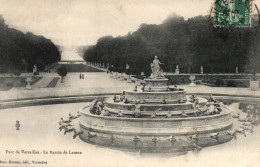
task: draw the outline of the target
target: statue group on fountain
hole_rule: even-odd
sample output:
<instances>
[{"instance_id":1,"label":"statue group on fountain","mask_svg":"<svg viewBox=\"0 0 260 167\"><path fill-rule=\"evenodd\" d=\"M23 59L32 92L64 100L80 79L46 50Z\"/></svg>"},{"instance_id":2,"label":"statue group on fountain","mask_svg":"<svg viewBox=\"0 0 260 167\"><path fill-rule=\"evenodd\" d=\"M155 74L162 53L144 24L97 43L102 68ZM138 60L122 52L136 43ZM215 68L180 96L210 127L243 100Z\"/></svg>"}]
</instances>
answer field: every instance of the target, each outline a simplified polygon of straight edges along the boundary
<instances>
[{"instance_id":1,"label":"statue group on fountain","mask_svg":"<svg viewBox=\"0 0 260 167\"><path fill-rule=\"evenodd\" d=\"M151 74L151 78L159 78L163 77L162 73L163 71L160 67L161 64L164 64L159 61L157 56L155 56L155 58L151 64L150 63L152 72Z\"/></svg>"}]
</instances>

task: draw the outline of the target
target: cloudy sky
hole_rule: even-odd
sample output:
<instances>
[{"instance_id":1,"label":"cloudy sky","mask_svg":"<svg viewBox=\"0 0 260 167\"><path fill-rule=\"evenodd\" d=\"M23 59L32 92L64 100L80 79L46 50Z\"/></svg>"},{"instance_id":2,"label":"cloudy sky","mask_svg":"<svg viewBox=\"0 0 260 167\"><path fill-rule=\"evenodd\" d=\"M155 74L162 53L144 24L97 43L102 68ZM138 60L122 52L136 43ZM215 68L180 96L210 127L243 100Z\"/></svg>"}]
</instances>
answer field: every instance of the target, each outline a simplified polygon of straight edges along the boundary
<instances>
[{"instance_id":1,"label":"cloudy sky","mask_svg":"<svg viewBox=\"0 0 260 167\"><path fill-rule=\"evenodd\" d=\"M0 0L0 14L2 14L9 26L23 31L24 32L30 31L38 35L42 35L51 39L54 43L67 46L72 45L88 45L95 44L98 38L107 35L117 36L126 34L131 31L135 31L141 23L159 24L168 17L167 16L174 12L187 18L194 16L208 14L210 7L212 4L212 0Z\"/></svg>"}]
</instances>

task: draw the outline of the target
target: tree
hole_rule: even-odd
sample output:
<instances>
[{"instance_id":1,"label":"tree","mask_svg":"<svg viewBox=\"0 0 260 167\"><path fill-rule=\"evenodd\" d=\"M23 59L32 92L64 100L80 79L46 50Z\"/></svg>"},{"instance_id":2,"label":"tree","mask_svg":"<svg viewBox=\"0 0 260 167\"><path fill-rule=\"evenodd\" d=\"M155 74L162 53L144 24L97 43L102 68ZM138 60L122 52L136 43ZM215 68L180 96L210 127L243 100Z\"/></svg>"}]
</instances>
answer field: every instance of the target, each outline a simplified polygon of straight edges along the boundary
<instances>
[{"instance_id":1,"label":"tree","mask_svg":"<svg viewBox=\"0 0 260 167\"><path fill-rule=\"evenodd\" d=\"M19 70L15 70L14 72L14 76L15 74L18 78L21 74L21 71Z\"/></svg>"},{"instance_id":2,"label":"tree","mask_svg":"<svg viewBox=\"0 0 260 167\"><path fill-rule=\"evenodd\" d=\"M61 75L61 83L63 83L63 80L64 78L67 74L67 68L64 66L62 66L58 68L57 71L59 75L60 77Z\"/></svg>"},{"instance_id":3,"label":"tree","mask_svg":"<svg viewBox=\"0 0 260 167\"><path fill-rule=\"evenodd\" d=\"M208 16L198 16L190 18L185 21L183 17L173 14L162 23L158 25L150 24L141 24L139 28L133 33L128 33L127 35L118 37L106 36L99 39L96 45L91 46L85 51L84 58L87 61L113 64L115 69L121 68L125 68L125 63L130 65L132 74L138 74L141 72L145 72L148 76L150 72L150 64L154 58L154 56L158 56L159 60L164 64L162 67L164 71L169 71L173 67L179 66L181 72L199 73L202 65L204 69L204 73L234 73L237 66L242 72L248 67L251 71L254 67L253 66L259 66L259 60L253 59L253 57L257 57L256 53L260 53L258 49L254 55L248 52L254 48L260 48L260 36L254 37L253 28L244 29L218 28L210 29ZM252 24L257 23L255 17L252 17ZM259 71L260 69L255 68L255 71ZM255 41L254 46L251 41ZM249 59L247 55L251 55Z\"/></svg>"},{"instance_id":4,"label":"tree","mask_svg":"<svg viewBox=\"0 0 260 167\"><path fill-rule=\"evenodd\" d=\"M60 51L59 53L58 49L51 40L47 39L42 36L37 36L30 32L24 33L15 29L8 27L5 22L3 17L0 14L0 68L1 66L0 72L14 72L16 69L28 72L31 72L34 64L38 65L39 70L43 70L48 65L59 61L61 58Z\"/></svg>"}]
</instances>

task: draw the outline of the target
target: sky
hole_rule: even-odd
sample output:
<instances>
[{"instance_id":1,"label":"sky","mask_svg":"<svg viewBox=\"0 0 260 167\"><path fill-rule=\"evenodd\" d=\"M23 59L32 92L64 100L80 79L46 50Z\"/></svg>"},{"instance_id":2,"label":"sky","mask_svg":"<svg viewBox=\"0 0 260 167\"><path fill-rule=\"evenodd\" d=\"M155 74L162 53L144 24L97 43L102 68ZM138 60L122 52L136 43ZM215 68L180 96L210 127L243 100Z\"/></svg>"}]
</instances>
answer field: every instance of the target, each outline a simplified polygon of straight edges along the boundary
<instances>
[{"instance_id":1,"label":"sky","mask_svg":"<svg viewBox=\"0 0 260 167\"><path fill-rule=\"evenodd\" d=\"M24 32L30 31L37 35L42 35L52 40L55 44L64 46L91 45L95 44L100 37L108 35L117 36L122 36L134 31L143 23L152 24L161 24L170 14L175 13L182 16L186 19L193 16L209 14L209 11L212 4L212 0L0 0L0 13L4 18L9 26L10 27L18 29Z\"/></svg>"}]
</instances>

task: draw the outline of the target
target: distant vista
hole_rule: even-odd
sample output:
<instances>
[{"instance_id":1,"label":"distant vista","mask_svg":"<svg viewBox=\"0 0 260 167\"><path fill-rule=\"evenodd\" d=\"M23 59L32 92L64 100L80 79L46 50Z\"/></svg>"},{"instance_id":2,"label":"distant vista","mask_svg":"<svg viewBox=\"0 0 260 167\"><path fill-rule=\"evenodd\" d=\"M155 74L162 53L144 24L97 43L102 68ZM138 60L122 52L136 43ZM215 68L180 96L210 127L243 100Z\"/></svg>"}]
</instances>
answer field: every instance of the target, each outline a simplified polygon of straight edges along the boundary
<instances>
[{"instance_id":1,"label":"distant vista","mask_svg":"<svg viewBox=\"0 0 260 167\"><path fill-rule=\"evenodd\" d=\"M130 32L126 35L117 37L108 36L102 37L97 41L96 45L90 46L81 46L68 49L53 43L51 40L41 36L37 36L30 32L24 33L18 30L8 27L5 22L4 18L0 15L0 32L1 36L0 43L0 72L5 73L18 71L25 72L31 72L36 63L39 71L43 71L46 67L50 67L61 60L82 60L82 56L86 61L113 65L113 71L126 71L126 65L130 68L132 74L150 73L150 63L155 56L160 57L161 61L166 63L162 67L163 71L168 72L173 72L177 64L181 73L199 73L202 66L205 73L234 73L237 67L241 73L256 73L260 71L259 63L260 59L257 53L260 53L260 38L258 34L256 36L256 17L252 16L252 28L248 29L232 29L214 28L210 23L208 16L198 16L190 18L186 20L181 16L173 14L162 23L158 25L148 24L143 24L134 32Z\"/></svg>"}]
</instances>

